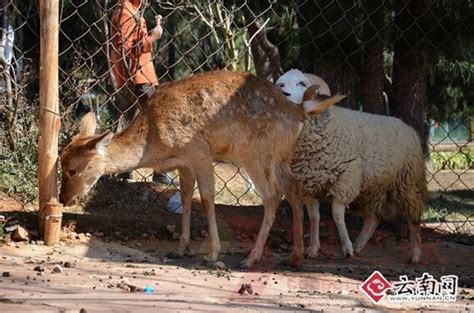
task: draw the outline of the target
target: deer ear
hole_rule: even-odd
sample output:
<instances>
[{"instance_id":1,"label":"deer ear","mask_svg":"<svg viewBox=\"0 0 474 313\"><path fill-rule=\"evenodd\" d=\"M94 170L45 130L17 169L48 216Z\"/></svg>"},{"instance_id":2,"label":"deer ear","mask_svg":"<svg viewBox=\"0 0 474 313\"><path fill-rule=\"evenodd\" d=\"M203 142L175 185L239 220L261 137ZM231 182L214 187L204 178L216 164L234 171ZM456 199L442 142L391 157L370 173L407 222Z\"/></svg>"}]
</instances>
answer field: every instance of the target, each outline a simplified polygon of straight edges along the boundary
<instances>
[{"instance_id":1,"label":"deer ear","mask_svg":"<svg viewBox=\"0 0 474 313\"><path fill-rule=\"evenodd\" d=\"M318 116L324 112L331 106L337 103L346 97L345 95L334 95L336 96L328 97L319 97L324 100L318 101L320 100L313 100L305 101L303 104L304 112L310 115L314 115Z\"/></svg>"},{"instance_id":2,"label":"deer ear","mask_svg":"<svg viewBox=\"0 0 474 313\"><path fill-rule=\"evenodd\" d=\"M94 135L96 130L97 123L95 114L92 112L88 112L82 119L80 123L79 132L77 136L82 138L85 137L90 137Z\"/></svg>"},{"instance_id":3,"label":"deer ear","mask_svg":"<svg viewBox=\"0 0 474 313\"><path fill-rule=\"evenodd\" d=\"M114 135L112 132L108 131L92 139L87 143L87 147L90 149L94 149L96 152L102 156L104 156L108 146L110 143Z\"/></svg>"}]
</instances>

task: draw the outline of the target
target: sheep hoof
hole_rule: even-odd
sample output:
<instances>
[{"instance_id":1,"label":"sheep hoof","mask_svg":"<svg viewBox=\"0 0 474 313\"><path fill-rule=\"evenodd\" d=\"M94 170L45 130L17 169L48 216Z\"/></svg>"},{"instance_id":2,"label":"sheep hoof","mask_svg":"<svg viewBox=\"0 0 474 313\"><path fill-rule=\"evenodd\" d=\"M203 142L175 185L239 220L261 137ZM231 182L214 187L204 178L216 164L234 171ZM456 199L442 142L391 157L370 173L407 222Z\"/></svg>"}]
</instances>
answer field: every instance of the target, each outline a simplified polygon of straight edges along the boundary
<instances>
[{"instance_id":1,"label":"sheep hoof","mask_svg":"<svg viewBox=\"0 0 474 313\"><path fill-rule=\"evenodd\" d=\"M360 255L362 251L363 247L358 247L360 246L355 245L354 250L354 254L356 255Z\"/></svg>"},{"instance_id":2,"label":"sheep hoof","mask_svg":"<svg viewBox=\"0 0 474 313\"><path fill-rule=\"evenodd\" d=\"M206 256L204 256L204 258L205 260L210 262L214 262L218 260L218 252L211 252Z\"/></svg>"},{"instance_id":3,"label":"sheep hoof","mask_svg":"<svg viewBox=\"0 0 474 313\"><path fill-rule=\"evenodd\" d=\"M318 257L319 253L319 247L313 248L309 248L309 246L306 250L305 255L306 258L313 259Z\"/></svg>"},{"instance_id":4,"label":"sheep hoof","mask_svg":"<svg viewBox=\"0 0 474 313\"><path fill-rule=\"evenodd\" d=\"M411 264L418 264L420 260L421 256L421 251L416 251L412 253L410 260L411 260Z\"/></svg>"},{"instance_id":5,"label":"sheep hoof","mask_svg":"<svg viewBox=\"0 0 474 313\"><path fill-rule=\"evenodd\" d=\"M342 254L344 258L354 257L354 251L351 243L349 243L347 244L342 246Z\"/></svg>"},{"instance_id":6,"label":"sheep hoof","mask_svg":"<svg viewBox=\"0 0 474 313\"><path fill-rule=\"evenodd\" d=\"M238 264L237 269L246 270L246 269L250 269L252 266L254 262L249 260L250 259L246 259L239 263L239 266Z\"/></svg>"}]
</instances>

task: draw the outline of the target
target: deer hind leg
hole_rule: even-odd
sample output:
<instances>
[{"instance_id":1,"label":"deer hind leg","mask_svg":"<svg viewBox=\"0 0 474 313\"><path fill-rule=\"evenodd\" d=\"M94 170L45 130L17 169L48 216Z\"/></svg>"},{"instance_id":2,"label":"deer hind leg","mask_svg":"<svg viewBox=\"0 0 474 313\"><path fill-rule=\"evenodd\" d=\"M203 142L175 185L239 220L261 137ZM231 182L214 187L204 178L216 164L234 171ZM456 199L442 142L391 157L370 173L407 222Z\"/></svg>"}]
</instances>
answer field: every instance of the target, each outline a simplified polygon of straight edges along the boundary
<instances>
[{"instance_id":1,"label":"deer hind leg","mask_svg":"<svg viewBox=\"0 0 474 313\"><path fill-rule=\"evenodd\" d=\"M320 213L319 209L320 203L316 198L306 197L305 202L306 208L308 212L310 223L310 243L308 247L305 252L305 255L309 258L316 258L318 254L320 247L319 229L320 225Z\"/></svg>"},{"instance_id":2,"label":"deer hind leg","mask_svg":"<svg viewBox=\"0 0 474 313\"><path fill-rule=\"evenodd\" d=\"M192 198L194 189L195 179L193 174L191 170L185 167L183 167L178 169L180 181L180 191L182 202L183 210L180 240L178 250L178 254L182 256L184 255L189 245L190 241L190 224L191 216Z\"/></svg>"},{"instance_id":3,"label":"deer hind leg","mask_svg":"<svg viewBox=\"0 0 474 313\"><path fill-rule=\"evenodd\" d=\"M262 168L256 168L258 167L250 168L246 167L248 173L255 185L258 192L262 198L264 209L264 217L254 247L248 257L240 263L240 268L250 268L261 258L268 235L273 224L278 206L281 201L282 194L277 189L273 177L266 177Z\"/></svg>"},{"instance_id":4,"label":"deer hind leg","mask_svg":"<svg viewBox=\"0 0 474 313\"><path fill-rule=\"evenodd\" d=\"M214 181L214 174L211 160L207 164L199 166L195 171L195 175L198 185L199 192L200 192L202 207L207 217L209 230L209 253L207 257L207 261L217 261L219 253L221 249L219 236L216 221L214 197L215 192Z\"/></svg>"},{"instance_id":5,"label":"deer hind leg","mask_svg":"<svg viewBox=\"0 0 474 313\"><path fill-rule=\"evenodd\" d=\"M304 213L303 200L302 185L293 175L287 163L281 162L276 172L277 173L278 181L292 209L293 227L293 249L290 258L290 264L293 266L298 266L302 260L304 256L303 228L304 224Z\"/></svg>"}]
</instances>

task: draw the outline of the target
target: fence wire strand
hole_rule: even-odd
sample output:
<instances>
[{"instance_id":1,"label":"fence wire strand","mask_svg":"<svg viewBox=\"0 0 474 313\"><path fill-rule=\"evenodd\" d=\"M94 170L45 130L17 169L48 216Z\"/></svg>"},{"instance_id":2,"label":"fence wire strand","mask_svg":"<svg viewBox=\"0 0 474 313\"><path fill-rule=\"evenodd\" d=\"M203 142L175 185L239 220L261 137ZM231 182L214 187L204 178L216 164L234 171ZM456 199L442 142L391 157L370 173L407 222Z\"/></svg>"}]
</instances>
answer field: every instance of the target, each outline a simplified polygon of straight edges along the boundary
<instances>
[{"instance_id":1,"label":"fence wire strand","mask_svg":"<svg viewBox=\"0 0 474 313\"><path fill-rule=\"evenodd\" d=\"M155 26L155 17L161 14L163 31L161 38L152 43L150 61L160 84L181 79L195 73L220 69L251 72L273 82L286 70L293 68L316 74L326 80L333 91L349 95L341 105L374 113L397 116L415 128L427 143L427 177L430 193L430 204L424 216L425 223L437 224L439 229L452 233L474 233L474 124L472 100L472 83L474 79L473 43L470 26L473 15L473 2L469 0L456 2L438 0L360 1L327 0L233 1L144 1L133 16L134 28L128 35L133 37L143 28L142 21L150 32ZM143 48L143 42L134 42L129 51L116 44L114 18L122 0L62 0L60 18L59 89L62 124L60 143L63 147L75 134L78 120L87 111L94 111L99 119L101 129L122 129L132 119L145 94L137 85L137 73L148 64L134 65L128 54ZM22 203L33 203L37 193L35 182L37 151L35 140L38 130L39 16L36 1L1 0L0 5L2 15L0 53L0 90L1 190L20 196ZM260 204L260 200L247 175L232 164L219 162L215 164L217 202L233 205L247 205ZM112 55L114 49L118 49L127 68L126 83L118 86ZM161 193L179 189L178 173L168 173L173 182L158 189ZM134 181L150 181L154 173L145 169L133 173ZM123 44L130 39L120 33Z\"/></svg>"}]
</instances>

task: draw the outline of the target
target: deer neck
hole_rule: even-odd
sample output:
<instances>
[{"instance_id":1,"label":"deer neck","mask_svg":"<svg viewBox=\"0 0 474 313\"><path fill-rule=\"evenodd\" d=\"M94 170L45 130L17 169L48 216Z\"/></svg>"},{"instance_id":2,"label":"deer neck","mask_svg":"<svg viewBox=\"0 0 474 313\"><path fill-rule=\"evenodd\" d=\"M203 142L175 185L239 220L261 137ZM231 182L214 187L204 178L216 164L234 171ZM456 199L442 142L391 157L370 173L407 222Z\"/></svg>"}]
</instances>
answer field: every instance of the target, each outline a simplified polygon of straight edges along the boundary
<instances>
[{"instance_id":1,"label":"deer neck","mask_svg":"<svg viewBox=\"0 0 474 313\"><path fill-rule=\"evenodd\" d=\"M146 127L136 119L130 126L120 133L116 134L112 139L105 153L106 160L105 173L109 174L127 172L139 168L144 167L143 160L146 143Z\"/></svg>"}]
</instances>

